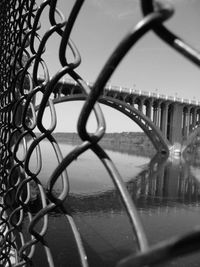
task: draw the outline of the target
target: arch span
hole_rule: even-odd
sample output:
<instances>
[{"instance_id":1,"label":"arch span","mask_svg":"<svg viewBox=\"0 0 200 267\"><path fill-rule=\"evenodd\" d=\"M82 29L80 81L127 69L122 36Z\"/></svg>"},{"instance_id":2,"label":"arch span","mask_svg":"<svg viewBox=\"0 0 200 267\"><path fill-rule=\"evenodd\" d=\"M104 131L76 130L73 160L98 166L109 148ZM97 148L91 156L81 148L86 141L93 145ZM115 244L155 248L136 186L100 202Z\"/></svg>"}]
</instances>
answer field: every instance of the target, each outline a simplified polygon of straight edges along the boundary
<instances>
[{"instance_id":1,"label":"arch span","mask_svg":"<svg viewBox=\"0 0 200 267\"><path fill-rule=\"evenodd\" d=\"M103 104L115 109L121 112L127 116L141 127L141 128L147 135L151 141L157 151L158 152L167 155L169 155L169 149L170 145L169 141L164 138L162 133L158 127L146 116L140 111L136 109L132 106L128 104L123 101L107 96L101 96L98 101ZM54 104L71 101L82 101L86 99L86 95L84 94L76 94L72 95L68 95L56 98L53 100ZM36 107L37 110L40 107Z\"/></svg>"}]
</instances>

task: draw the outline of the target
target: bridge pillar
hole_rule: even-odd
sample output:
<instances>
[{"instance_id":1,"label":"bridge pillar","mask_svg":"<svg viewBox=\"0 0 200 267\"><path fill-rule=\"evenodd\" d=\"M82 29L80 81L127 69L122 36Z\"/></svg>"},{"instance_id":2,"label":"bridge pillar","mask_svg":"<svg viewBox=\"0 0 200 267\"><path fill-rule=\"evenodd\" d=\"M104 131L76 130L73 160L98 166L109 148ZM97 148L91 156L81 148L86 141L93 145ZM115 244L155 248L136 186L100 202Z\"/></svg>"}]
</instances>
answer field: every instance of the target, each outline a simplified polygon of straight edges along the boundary
<instances>
[{"instance_id":1,"label":"bridge pillar","mask_svg":"<svg viewBox=\"0 0 200 267\"><path fill-rule=\"evenodd\" d=\"M143 111L144 99L140 99L140 101L138 105L138 110L143 113Z\"/></svg>"},{"instance_id":2,"label":"bridge pillar","mask_svg":"<svg viewBox=\"0 0 200 267\"><path fill-rule=\"evenodd\" d=\"M159 128L160 128L159 125L159 117L160 117L159 113L160 111L159 104L157 101L153 103L153 121L155 125Z\"/></svg>"},{"instance_id":3,"label":"bridge pillar","mask_svg":"<svg viewBox=\"0 0 200 267\"><path fill-rule=\"evenodd\" d=\"M192 127L194 128L196 126L197 120L197 108L194 108L193 114Z\"/></svg>"},{"instance_id":4,"label":"bridge pillar","mask_svg":"<svg viewBox=\"0 0 200 267\"><path fill-rule=\"evenodd\" d=\"M138 106L134 108L136 108L141 112L143 113L143 111L144 99L143 99L140 97L136 97L134 100L134 105L136 105Z\"/></svg>"},{"instance_id":5,"label":"bridge pillar","mask_svg":"<svg viewBox=\"0 0 200 267\"><path fill-rule=\"evenodd\" d=\"M171 120L170 118L170 123L168 119L168 121L170 129L169 141L173 144L177 143L180 144L182 143L182 122L183 106L180 104L177 103L173 104L173 109L169 112L172 112L172 114L170 114Z\"/></svg>"},{"instance_id":6,"label":"bridge pillar","mask_svg":"<svg viewBox=\"0 0 200 267\"><path fill-rule=\"evenodd\" d=\"M146 116L149 118L151 118L151 114L152 106L150 102L148 106L146 106Z\"/></svg>"},{"instance_id":7,"label":"bridge pillar","mask_svg":"<svg viewBox=\"0 0 200 267\"><path fill-rule=\"evenodd\" d=\"M187 121L188 117L187 113L188 115L188 111L187 107L184 107L183 110L183 118L182 129L182 133L183 137L186 137L187 133Z\"/></svg>"},{"instance_id":8,"label":"bridge pillar","mask_svg":"<svg viewBox=\"0 0 200 267\"><path fill-rule=\"evenodd\" d=\"M158 102L157 111L157 120L156 124L159 129L160 129L161 115L161 107L160 102Z\"/></svg>"},{"instance_id":9,"label":"bridge pillar","mask_svg":"<svg viewBox=\"0 0 200 267\"><path fill-rule=\"evenodd\" d=\"M144 104L145 106L146 104L146 115L150 120L152 117L152 107L153 103L152 99L145 99Z\"/></svg>"},{"instance_id":10,"label":"bridge pillar","mask_svg":"<svg viewBox=\"0 0 200 267\"><path fill-rule=\"evenodd\" d=\"M161 119L162 113L161 104L162 102L158 100L156 100L153 104L153 121L158 128L161 129Z\"/></svg>"},{"instance_id":11,"label":"bridge pillar","mask_svg":"<svg viewBox=\"0 0 200 267\"><path fill-rule=\"evenodd\" d=\"M153 121L155 124L156 126L157 116L157 107L153 107Z\"/></svg>"},{"instance_id":12,"label":"bridge pillar","mask_svg":"<svg viewBox=\"0 0 200 267\"><path fill-rule=\"evenodd\" d=\"M197 120L196 122L199 126L200 122L200 109L197 109L197 113L196 120Z\"/></svg>"},{"instance_id":13,"label":"bridge pillar","mask_svg":"<svg viewBox=\"0 0 200 267\"><path fill-rule=\"evenodd\" d=\"M191 107L188 107L188 113L187 126L186 137L190 136L189 135L191 122Z\"/></svg>"},{"instance_id":14,"label":"bridge pillar","mask_svg":"<svg viewBox=\"0 0 200 267\"><path fill-rule=\"evenodd\" d=\"M166 102L166 103L161 104L161 130L163 134L164 137L167 138L167 129L168 115L168 111L169 103Z\"/></svg>"}]
</instances>

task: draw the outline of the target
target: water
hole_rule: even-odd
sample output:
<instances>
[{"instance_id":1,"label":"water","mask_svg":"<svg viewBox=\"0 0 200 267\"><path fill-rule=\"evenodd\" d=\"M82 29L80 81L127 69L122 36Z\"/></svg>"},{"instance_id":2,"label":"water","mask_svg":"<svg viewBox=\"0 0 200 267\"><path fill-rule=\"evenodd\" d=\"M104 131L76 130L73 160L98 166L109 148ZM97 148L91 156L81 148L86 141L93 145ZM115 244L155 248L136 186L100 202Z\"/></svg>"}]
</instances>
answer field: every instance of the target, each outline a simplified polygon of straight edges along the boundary
<instances>
[{"instance_id":1,"label":"water","mask_svg":"<svg viewBox=\"0 0 200 267\"><path fill-rule=\"evenodd\" d=\"M152 160L149 157L132 155L118 152L108 151L108 153L117 167L136 205L149 242L152 245L171 237L187 233L199 225L200 219L200 189L199 185L200 177L198 157L191 158L188 154L187 159L175 159L161 160L155 156ZM64 206L66 210L70 207L71 212L81 235L88 257L89 264L92 266L115 266L116 262L131 253L135 253L137 249L136 241L125 210L119 196L110 178L102 164L91 151L87 151L69 166L68 170L70 185L70 189L69 198L65 201ZM49 226L46 238L53 254L55 262L55 266L79 266L79 259L76 248L66 216L58 210L49 215ZM46 183L57 163L53 150L48 142L44 142L41 147L43 162L42 170L39 176L41 182L46 188ZM190 256L174 260L159 266L198 266L200 261L200 255L197 253ZM42 260L44 267L46 259L42 248L37 248L34 259L35 264L39 266ZM64 155L74 148L73 146L62 143L61 148ZM53 189L57 194L62 188L62 183L58 182Z\"/></svg>"}]
</instances>

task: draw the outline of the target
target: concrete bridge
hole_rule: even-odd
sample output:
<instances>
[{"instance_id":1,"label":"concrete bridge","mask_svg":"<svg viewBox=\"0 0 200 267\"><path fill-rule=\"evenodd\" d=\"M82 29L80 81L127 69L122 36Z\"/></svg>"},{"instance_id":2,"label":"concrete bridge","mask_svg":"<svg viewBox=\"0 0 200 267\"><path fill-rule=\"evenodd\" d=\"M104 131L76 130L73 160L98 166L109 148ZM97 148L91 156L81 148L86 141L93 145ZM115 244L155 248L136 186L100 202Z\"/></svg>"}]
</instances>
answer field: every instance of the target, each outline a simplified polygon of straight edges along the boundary
<instances>
[{"instance_id":1,"label":"concrete bridge","mask_svg":"<svg viewBox=\"0 0 200 267\"><path fill-rule=\"evenodd\" d=\"M108 85L104 89L103 93L99 99L99 102L112 107L118 110L126 115L136 122L141 127L151 140L158 152L165 153L171 152L172 153L182 153L188 145L190 145L194 139L200 132L200 102L198 101L169 96L161 94L137 90L134 89ZM86 96L79 84L70 80L63 80L63 82L58 83L54 89L54 103L58 103L67 101L84 100ZM93 84L88 84L88 86L92 88Z\"/></svg>"}]
</instances>

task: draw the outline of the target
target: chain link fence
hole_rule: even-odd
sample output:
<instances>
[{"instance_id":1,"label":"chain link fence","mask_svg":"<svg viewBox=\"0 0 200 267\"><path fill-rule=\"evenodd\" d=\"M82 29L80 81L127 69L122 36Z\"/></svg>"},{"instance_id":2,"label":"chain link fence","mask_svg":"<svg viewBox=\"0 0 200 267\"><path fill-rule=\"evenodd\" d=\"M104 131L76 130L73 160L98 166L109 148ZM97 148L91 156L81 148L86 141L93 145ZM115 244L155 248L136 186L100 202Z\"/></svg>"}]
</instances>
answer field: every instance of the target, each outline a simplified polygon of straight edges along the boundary
<instances>
[{"instance_id":1,"label":"chain link fence","mask_svg":"<svg viewBox=\"0 0 200 267\"><path fill-rule=\"evenodd\" d=\"M75 0L67 20L57 8L57 0L47 0L37 5L36 0L0 0L0 159L1 208L0 219L0 266L47 266L57 266L55 259L56 255L51 246L52 242L49 237L49 216L57 209L66 219L66 230L70 233L72 241L66 243L66 247L76 250L75 258L80 266L90 266L86 249L79 230L74 220L70 205L67 205L70 192L70 183L68 173L68 167L81 155L90 149L102 164L116 188L130 221L138 248L137 252L122 258L115 264L119 267L138 266L144 266L161 263L172 258L199 250L200 234L199 229L180 237L176 237L150 247L144 230L133 201L117 169L105 151L99 144L105 133L105 122L104 115L98 103L98 99L108 81L120 62L130 49L134 49L134 45L148 32L152 31L165 42L199 67L200 61L200 54L180 38L164 27L163 22L169 19L173 14L173 8L168 5L141 0L141 7L144 17L120 42L107 61L91 89L76 70L81 62L81 56L71 38L71 33L84 3L84 0ZM77 122L78 134L82 142L64 157L59 145L53 134L56 126L56 113L51 95L57 85L66 74L79 85L85 95L84 104ZM44 187L39 178L45 156L42 152L41 144L44 140L48 141L54 152L57 165L48 178L47 187ZM45 59L45 46L48 45L49 39L60 36L59 49L59 60L61 67L51 77ZM39 32L42 21L41 17L48 9L49 30L40 36ZM95 133L89 133L86 126L91 112L95 114L97 125ZM44 116L46 105L50 109L51 124L47 127L44 123ZM62 190L56 194L55 186L58 182L62 184ZM37 199L37 208L35 211L31 205L33 199ZM38 94L40 97L39 109L35 110ZM68 49L73 57L68 58ZM53 241L59 245L59 238ZM68 266L64 261L62 266Z\"/></svg>"}]
</instances>

